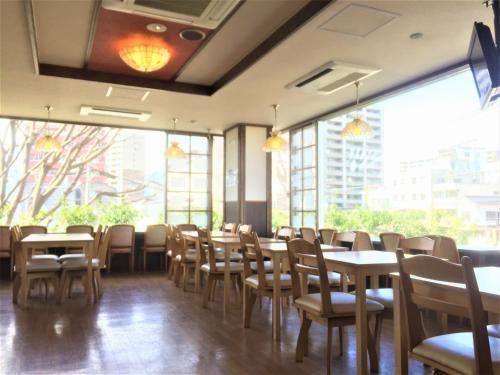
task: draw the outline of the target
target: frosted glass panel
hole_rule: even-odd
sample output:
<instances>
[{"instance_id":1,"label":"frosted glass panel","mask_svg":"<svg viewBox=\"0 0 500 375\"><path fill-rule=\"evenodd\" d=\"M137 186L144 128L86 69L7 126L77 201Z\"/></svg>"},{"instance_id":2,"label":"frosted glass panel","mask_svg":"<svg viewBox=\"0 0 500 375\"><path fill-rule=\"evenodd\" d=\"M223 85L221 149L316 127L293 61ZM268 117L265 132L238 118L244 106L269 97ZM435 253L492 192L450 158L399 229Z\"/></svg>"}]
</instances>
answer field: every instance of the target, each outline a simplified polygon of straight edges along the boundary
<instances>
[{"instance_id":1,"label":"frosted glass panel","mask_svg":"<svg viewBox=\"0 0 500 375\"><path fill-rule=\"evenodd\" d=\"M168 173L167 182L168 191L189 191L189 174L185 173Z\"/></svg>"}]
</instances>

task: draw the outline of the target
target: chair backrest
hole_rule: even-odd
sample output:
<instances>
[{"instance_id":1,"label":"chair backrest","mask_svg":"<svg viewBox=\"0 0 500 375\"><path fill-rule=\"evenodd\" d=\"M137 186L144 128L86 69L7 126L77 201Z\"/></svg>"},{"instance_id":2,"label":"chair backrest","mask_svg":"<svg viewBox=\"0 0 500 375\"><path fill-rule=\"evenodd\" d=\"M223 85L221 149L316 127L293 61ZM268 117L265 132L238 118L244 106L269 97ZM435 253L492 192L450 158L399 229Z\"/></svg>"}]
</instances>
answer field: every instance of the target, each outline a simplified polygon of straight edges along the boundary
<instances>
[{"instance_id":1,"label":"chair backrest","mask_svg":"<svg viewBox=\"0 0 500 375\"><path fill-rule=\"evenodd\" d=\"M337 232L332 239L331 245L338 246L340 246L346 243L354 243L356 237L356 233L354 232Z\"/></svg>"},{"instance_id":2,"label":"chair backrest","mask_svg":"<svg viewBox=\"0 0 500 375\"><path fill-rule=\"evenodd\" d=\"M399 248L404 250L407 253L414 251L419 252L423 252L429 254L431 254L437 244L435 240L424 236L419 237L403 238L399 240Z\"/></svg>"},{"instance_id":3,"label":"chair backrest","mask_svg":"<svg viewBox=\"0 0 500 375\"><path fill-rule=\"evenodd\" d=\"M237 229L237 233L251 233L253 228L251 224L239 224Z\"/></svg>"},{"instance_id":4,"label":"chair backrest","mask_svg":"<svg viewBox=\"0 0 500 375\"><path fill-rule=\"evenodd\" d=\"M94 235L94 229L92 225L71 225L66 227L66 233L86 233L92 235Z\"/></svg>"},{"instance_id":5,"label":"chair backrest","mask_svg":"<svg viewBox=\"0 0 500 375\"><path fill-rule=\"evenodd\" d=\"M311 243L302 239L295 239L287 242L288 256L290 267L290 271L292 279L292 290L294 301L302 295L301 286L301 279L299 275L302 274L303 278L307 279L308 275L315 275L320 277L321 312L323 314L327 314L333 312L330 295L330 289L326 267L320 243L318 239ZM304 255L308 256L307 265L300 263L300 255Z\"/></svg>"},{"instance_id":6,"label":"chair backrest","mask_svg":"<svg viewBox=\"0 0 500 375\"><path fill-rule=\"evenodd\" d=\"M253 274L250 263L255 260L257 267L257 272L258 282L259 288L263 288L265 284L265 276L264 259L257 234L255 232L249 233L242 232L239 234L244 266L244 271L245 277L249 277Z\"/></svg>"},{"instance_id":7,"label":"chair backrest","mask_svg":"<svg viewBox=\"0 0 500 375\"><path fill-rule=\"evenodd\" d=\"M12 227L12 250L14 257L15 269L16 273L21 273L26 265L27 259L23 254L21 250L21 246L22 234L20 227L16 225ZM28 254L25 255L28 256Z\"/></svg>"},{"instance_id":8,"label":"chair backrest","mask_svg":"<svg viewBox=\"0 0 500 375\"><path fill-rule=\"evenodd\" d=\"M98 256L100 243L102 239L103 234L102 229L102 225L99 224L96 231L94 235L93 248L93 258L99 257Z\"/></svg>"},{"instance_id":9,"label":"chair backrest","mask_svg":"<svg viewBox=\"0 0 500 375\"><path fill-rule=\"evenodd\" d=\"M110 233L109 248L128 248L133 249L135 241L135 228L133 225L125 224L119 224L117 225L113 225L108 228L108 230Z\"/></svg>"},{"instance_id":10,"label":"chair backrest","mask_svg":"<svg viewBox=\"0 0 500 375\"><path fill-rule=\"evenodd\" d=\"M47 232L47 226L31 225L29 226L21 226L20 229L22 234L22 238L24 238L31 234L46 234Z\"/></svg>"},{"instance_id":11,"label":"chair backrest","mask_svg":"<svg viewBox=\"0 0 500 375\"><path fill-rule=\"evenodd\" d=\"M99 242L97 252L97 257L99 261L99 264L102 269L106 263L107 255L109 248L109 243L111 234L109 229L107 227L105 230L100 233L99 234Z\"/></svg>"},{"instance_id":12,"label":"chair backrest","mask_svg":"<svg viewBox=\"0 0 500 375\"><path fill-rule=\"evenodd\" d=\"M235 223L226 223L224 222L221 227L221 231L228 233L236 233L237 228L237 224Z\"/></svg>"},{"instance_id":13,"label":"chair backrest","mask_svg":"<svg viewBox=\"0 0 500 375\"><path fill-rule=\"evenodd\" d=\"M391 232L385 232L379 234L380 241L382 250L395 252L399 247L399 243L401 239L405 238L405 236L399 233Z\"/></svg>"},{"instance_id":14,"label":"chair backrest","mask_svg":"<svg viewBox=\"0 0 500 375\"><path fill-rule=\"evenodd\" d=\"M303 239L311 243L315 243L314 242L317 237L316 231L314 228L306 227L301 227L300 230L301 235Z\"/></svg>"},{"instance_id":15,"label":"chair backrest","mask_svg":"<svg viewBox=\"0 0 500 375\"><path fill-rule=\"evenodd\" d=\"M455 241L451 238L446 236L430 235L426 236L430 238L438 242L437 243L433 250L432 255L439 258L445 259L451 262L456 263L460 263L460 256Z\"/></svg>"},{"instance_id":16,"label":"chair backrest","mask_svg":"<svg viewBox=\"0 0 500 375\"><path fill-rule=\"evenodd\" d=\"M193 224L179 224L174 227L178 229L182 232L183 231L197 231L198 228L197 225Z\"/></svg>"},{"instance_id":17,"label":"chair backrest","mask_svg":"<svg viewBox=\"0 0 500 375\"><path fill-rule=\"evenodd\" d=\"M369 234L366 232L359 231L355 231L355 238L351 250L355 251L366 250L374 250L374 247Z\"/></svg>"},{"instance_id":18,"label":"chair backrest","mask_svg":"<svg viewBox=\"0 0 500 375\"><path fill-rule=\"evenodd\" d=\"M166 247L167 235L167 228L165 224L157 224L153 225L148 225L144 234L144 247Z\"/></svg>"},{"instance_id":19,"label":"chair backrest","mask_svg":"<svg viewBox=\"0 0 500 375\"><path fill-rule=\"evenodd\" d=\"M476 369L475 373L493 373L492 364L484 311L471 259L467 257L463 257L460 264L455 264L442 259L426 255L421 255L405 258L402 250L397 250L397 257L404 307L403 311L407 328L409 350L411 351L427 337L424 328L419 309L425 308L453 315L466 317L470 318L471 322L474 346ZM411 277L413 276L428 279L438 282L465 284L465 298L456 298L456 296L448 298L443 293L435 292L435 288L422 287L417 279Z\"/></svg>"},{"instance_id":20,"label":"chair backrest","mask_svg":"<svg viewBox=\"0 0 500 375\"><path fill-rule=\"evenodd\" d=\"M184 262L186 259L187 244L181 230L177 227L174 229L173 244L173 250L174 256L180 255L181 257L181 262Z\"/></svg>"},{"instance_id":21,"label":"chair backrest","mask_svg":"<svg viewBox=\"0 0 500 375\"><path fill-rule=\"evenodd\" d=\"M215 253L215 249L211 237L210 231L205 229L201 230L199 228L198 233L198 241L200 241L199 247L201 252L200 256L202 264L208 263L210 272L216 272L216 262L217 264ZM206 241L207 247L207 251L205 256L205 251L203 245Z\"/></svg>"},{"instance_id":22,"label":"chair backrest","mask_svg":"<svg viewBox=\"0 0 500 375\"><path fill-rule=\"evenodd\" d=\"M328 228L323 228L318 230L319 234L319 238L321 243L324 244L331 244L334 236L337 232L337 230Z\"/></svg>"},{"instance_id":23,"label":"chair backrest","mask_svg":"<svg viewBox=\"0 0 500 375\"><path fill-rule=\"evenodd\" d=\"M296 237L295 230L293 227L287 226L281 226L276 229L274 237L275 239L286 240L290 240L295 238Z\"/></svg>"},{"instance_id":24,"label":"chair backrest","mask_svg":"<svg viewBox=\"0 0 500 375\"><path fill-rule=\"evenodd\" d=\"M8 226L0 226L0 251L3 252L11 252L11 236L12 236L11 232L11 228Z\"/></svg>"}]
</instances>

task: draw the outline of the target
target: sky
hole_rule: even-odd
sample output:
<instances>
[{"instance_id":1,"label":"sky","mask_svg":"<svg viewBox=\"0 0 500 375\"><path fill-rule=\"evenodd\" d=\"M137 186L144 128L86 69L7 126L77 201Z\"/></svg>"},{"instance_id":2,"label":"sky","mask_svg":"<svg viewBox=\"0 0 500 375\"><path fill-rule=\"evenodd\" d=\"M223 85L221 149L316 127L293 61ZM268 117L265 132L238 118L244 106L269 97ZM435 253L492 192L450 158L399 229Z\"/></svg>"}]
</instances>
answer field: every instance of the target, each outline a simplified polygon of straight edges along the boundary
<instances>
[{"instance_id":1,"label":"sky","mask_svg":"<svg viewBox=\"0 0 500 375\"><path fill-rule=\"evenodd\" d=\"M500 105L481 111L479 101L471 72L467 70L443 80L438 81L385 100L373 106L384 110L384 177L386 182L390 182L398 172L401 161L423 159L435 156L438 151L459 144L475 145L489 149L500 149Z\"/></svg>"}]
</instances>

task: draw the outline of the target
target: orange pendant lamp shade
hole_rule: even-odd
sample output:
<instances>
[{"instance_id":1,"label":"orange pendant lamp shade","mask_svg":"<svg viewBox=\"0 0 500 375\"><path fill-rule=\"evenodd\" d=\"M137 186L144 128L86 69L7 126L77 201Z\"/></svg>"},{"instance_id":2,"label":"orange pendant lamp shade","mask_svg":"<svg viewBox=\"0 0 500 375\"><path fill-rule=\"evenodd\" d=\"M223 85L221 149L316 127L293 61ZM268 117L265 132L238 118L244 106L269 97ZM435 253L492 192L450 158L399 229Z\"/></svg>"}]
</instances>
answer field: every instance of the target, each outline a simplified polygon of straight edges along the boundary
<instances>
[{"instance_id":1,"label":"orange pendant lamp shade","mask_svg":"<svg viewBox=\"0 0 500 375\"><path fill-rule=\"evenodd\" d=\"M170 52L164 47L143 44L126 47L119 50L119 54L122 60L129 66L135 70L143 72L151 72L156 71L164 67L170 61Z\"/></svg>"},{"instance_id":2,"label":"orange pendant lamp shade","mask_svg":"<svg viewBox=\"0 0 500 375\"><path fill-rule=\"evenodd\" d=\"M41 152L59 152L62 148L61 143L54 137L47 132L46 134L37 139L34 145L35 150ZM48 104L45 108L47 112L47 117L46 126L47 128L50 118L50 113L54 108Z\"/></svg>"}]
</instances>

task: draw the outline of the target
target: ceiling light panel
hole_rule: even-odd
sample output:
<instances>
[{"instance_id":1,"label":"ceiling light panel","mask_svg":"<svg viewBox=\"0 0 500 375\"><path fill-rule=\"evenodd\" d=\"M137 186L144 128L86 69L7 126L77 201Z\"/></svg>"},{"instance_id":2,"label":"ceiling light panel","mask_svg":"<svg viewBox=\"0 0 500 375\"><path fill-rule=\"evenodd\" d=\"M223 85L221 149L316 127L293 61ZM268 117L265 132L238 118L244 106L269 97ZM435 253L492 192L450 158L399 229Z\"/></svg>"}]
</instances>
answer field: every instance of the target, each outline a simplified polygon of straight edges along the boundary
<instances>
[{"instance_id":1,"label":"ceiling light panel","mask_svg":"<svg viewBox=\"0 0 500 375\"><path fill-rule=\"evenodd\" d=\"M355 4L351 4L333 16L319 27L320 30L328 31L360 37L365 37L387 24L401 15L379 9Z\"/></svg>"},{"instance_id":2,"label":"ceiling light panel","mask_svg":"<svg viewBox=\"0 0 500 375\"><path fill-rule=\"evenodd\" d=\"M117 86L109 86L107 91L106 96L110 98L122 99L134 101L145 101L149 95L150 91L141 89L126 88Z\"/></svg>"}]
</instances>

